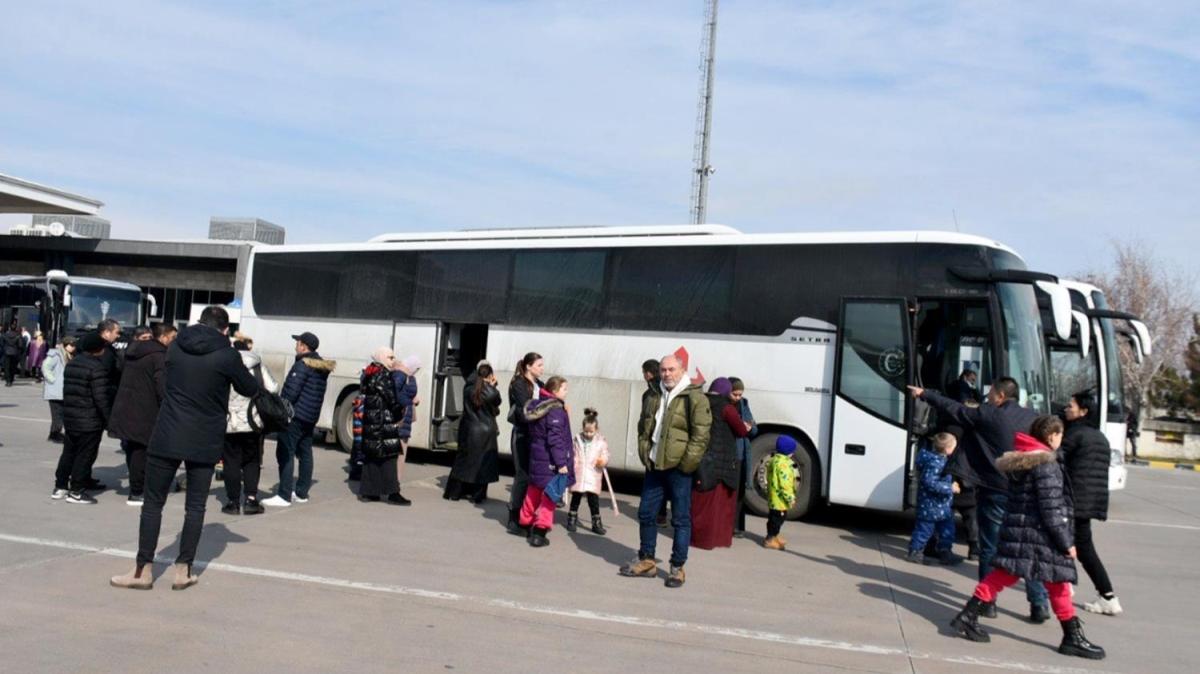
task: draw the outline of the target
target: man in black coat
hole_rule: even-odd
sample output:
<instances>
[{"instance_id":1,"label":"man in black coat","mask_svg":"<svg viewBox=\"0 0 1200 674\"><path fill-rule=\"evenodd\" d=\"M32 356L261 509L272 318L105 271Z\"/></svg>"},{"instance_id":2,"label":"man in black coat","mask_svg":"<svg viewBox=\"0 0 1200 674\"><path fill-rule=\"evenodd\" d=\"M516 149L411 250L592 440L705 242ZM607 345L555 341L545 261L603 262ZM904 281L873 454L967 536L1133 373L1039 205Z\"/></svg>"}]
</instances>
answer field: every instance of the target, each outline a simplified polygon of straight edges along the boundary
<instances>
[{"instance_id":1,"label":"man in black coat","mask_svg":"<svg viewBox=\"0 0 1200 674\"><path fill-rule=\"evenodd\" d=\"M202 531L206 502L216 464L222 456L227 418L230 386L240 394L252 399L261 389L227 338L229 322L228 313L221 307L210 306L203 311L198 324L185 328L167 350L165 394L147 451L144 503L141 514L138 551L134 570L110 580L112 586L135 589L149 589L152 584L151 569L160 531L162 510L176 471L182 462L186 467L187 485L184 522L172 589L182 590L198 582L191 570Z\"/></svg>"},{"instance_id":2,"label":"man in black coat","mask_svg":"<svg viewBox=\"0 0 1200 674\"><path fill-rule=\"evenodd\" d=\"M0 347L0 354L3 358L4 377L6 387L11 387L14 381L22 346L20 332L15 321L0 336L2 343Z\"/></svg>"},{"instance_id":3,"label":"man in black coat","mask_svg":"<svg viewBox=\"0 0 1200 674\"><path fill-rule=\"evenodd\" d=\"M962 477L977 486L977 515L979 543L979 577L981 581L991 570L991 561L998 548L1000 531L1007 508L1009 483L1007 477L996 468L995 462L1007 452L1013 451L1015 434L1019 432L1028 433L1038 413L1019 406L1020 385L1011 377L1000 377L993 382L985 403L977 407L970 407L931 390L910 386L912 394L928 403L940 413L942 423L954 423L965 429L960 448L966 458L965 466L958 464ZM1041 583L1026 583L1026 595L1030 605L1031 622L1042 623L1050 618L1049 597ZM994 615L994 604L987 611L988 618Z\"/></svg>"},{"instance_id":4,"label":"man in black coat","mask_svg":"<svg viewBox=\"0 0 1200 674\"><path fill-rule=\"evenodd\" d=\"M140 339L138 335L125 351L124 374L118 387L109 428L110 434L122 441L129 476L130 490L127 503L132 506L142 506L143 500L147 449L165 392L165 359L169 342L166 325L159 323L145 333L151 339Z\"/></svg>"},{"instance_id":5,"label":"man in black coat","mask_svg":"<svg viewBox=\"0 0 1200 674\"><path fill-rule=\"evenodd\" d=\"M95 500L85 490L94 487L90 480L91 468L97 457L99 446L110 416L112 405L112 393L108 370L101 360L106 344L98 335L90 334L79 340L76 357L65 367L63 377L63 417L65 438L55 477L55 487L51 497L57 500L65 498L69 504L96 504Z\"/></svg>"}]
</instances>

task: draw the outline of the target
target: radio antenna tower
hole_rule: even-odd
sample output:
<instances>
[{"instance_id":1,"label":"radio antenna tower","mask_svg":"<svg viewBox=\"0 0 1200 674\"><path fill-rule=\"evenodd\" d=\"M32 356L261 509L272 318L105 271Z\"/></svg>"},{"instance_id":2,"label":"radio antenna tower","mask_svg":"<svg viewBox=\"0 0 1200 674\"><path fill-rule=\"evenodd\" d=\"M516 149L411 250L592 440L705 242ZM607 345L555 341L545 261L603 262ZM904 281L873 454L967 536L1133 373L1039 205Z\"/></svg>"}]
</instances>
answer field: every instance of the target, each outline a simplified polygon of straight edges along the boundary
<instances>
[{"instance_id":1,"label":"radio antenna tower","mask_svg":"<svg viewBox=\"0 0 1200 674\"><path fill-rule=\"evenodd\" d=\"M694 144L693 167L691 190L691 215L693 224L705 224L707 216L707 202L709 177L716 171L709 162L709 145L711 130L712 101L714 76L715 42L717 23L718 0L706 0L705 23L701 44L702 61L696 129L696 138Z\"/></svg>"}]
</instances>

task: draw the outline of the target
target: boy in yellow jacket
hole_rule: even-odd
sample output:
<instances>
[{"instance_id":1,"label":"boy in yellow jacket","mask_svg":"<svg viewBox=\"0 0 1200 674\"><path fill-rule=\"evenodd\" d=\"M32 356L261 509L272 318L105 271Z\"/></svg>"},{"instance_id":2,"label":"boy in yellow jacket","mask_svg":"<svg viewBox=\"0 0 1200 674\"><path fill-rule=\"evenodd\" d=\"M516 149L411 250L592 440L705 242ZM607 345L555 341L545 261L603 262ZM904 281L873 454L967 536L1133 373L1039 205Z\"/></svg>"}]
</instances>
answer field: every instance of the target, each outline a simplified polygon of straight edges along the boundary
<instances>
[{"instance_id":1,"label":"boy in yellow jacket","mask_svg":"<svg viewBox=\"0 0 1200 674\"><path fill-rule=\"evenodd\" d=\"M763 544L765 548L784 551L787 541L779 534L787 513L795 502L795 487L796 473L792 458L797 446L796 440L788 436L782 435L777 438L775 452L771 457L767 466L767 488L769 500L769 511L767 527L767 537Z\"/></svg>"}]
</instances>

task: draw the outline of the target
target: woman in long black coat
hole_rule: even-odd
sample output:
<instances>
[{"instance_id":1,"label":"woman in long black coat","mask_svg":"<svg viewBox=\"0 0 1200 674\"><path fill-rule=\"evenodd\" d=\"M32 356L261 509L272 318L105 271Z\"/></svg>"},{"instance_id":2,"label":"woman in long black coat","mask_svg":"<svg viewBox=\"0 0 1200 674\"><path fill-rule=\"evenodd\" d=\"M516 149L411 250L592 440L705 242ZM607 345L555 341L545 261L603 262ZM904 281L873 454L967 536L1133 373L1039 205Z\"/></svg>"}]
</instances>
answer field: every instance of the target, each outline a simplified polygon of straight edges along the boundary
<instances>
[{"instance_id":1,"label":"woman in long black coat","mask_svg":"<svg viewBox=\"0 0 1200 674\"><path fill-rule=\"evenodd\" d=\"M488 485L499 480L498 444L497 439L499 434L497 418L502 400L492 366L485 362L469 377L464 392L463 411L458 430L458 452L444 492L444 498L455 500L465 497L475 503L481 503L485 500Z\"/></svg>"},{"instance_id":2,"label":"woman in long black coat","mask_svg":"<svg viewBox=\"0 0 1200 674\"><path fill-rule=\"evenodd\" d=\"M397 471L397 460L403 450L399 436L398 420L404 411L398 407L391 372L395 365L395 359L391 349L381 348L373 356L373 361L362 371L361 388L363 399L363 419L362 442L364 459L359 496L360 500L376 502L386 497L388 503L396 505L406 505L400 495Z\"/></svg>"}]
</instances>

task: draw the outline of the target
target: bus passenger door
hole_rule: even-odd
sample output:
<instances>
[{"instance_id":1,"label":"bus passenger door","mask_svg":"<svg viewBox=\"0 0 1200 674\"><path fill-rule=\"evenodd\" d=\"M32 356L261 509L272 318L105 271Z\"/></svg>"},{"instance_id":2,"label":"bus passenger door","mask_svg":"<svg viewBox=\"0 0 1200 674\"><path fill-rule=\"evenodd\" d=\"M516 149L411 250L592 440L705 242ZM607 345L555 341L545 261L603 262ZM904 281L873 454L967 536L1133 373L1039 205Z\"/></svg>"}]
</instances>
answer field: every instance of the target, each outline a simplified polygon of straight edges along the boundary
<instances>
[{"instance_id":1,"label":"bus passenger door","mask_svg":"<svg viewBox=\"0 0 1200 674\"><path fill-rule=\"evenodd\" d=\"M443 323L439 325L437 341L438 346L432 380L433 396L431 427L431 449L458 449L457 432L462 413L466 377L473 372L477 363L486 356L487 325Z\"/></svg>"},{"instance_id":2,"label":"bus passenger door","mask_svg":"<svg viewBox=\"0 0 1200 674\"><path fill-rule=\"evenodd\" d=\"M873 298L869 299L843 299L838 334L831 438L828 494L829 502L885 510L901 510L904 506L910 442L906 421L909 405L906 385L910 382L912 354L907 303L901 298Z\"/></svg>"}]
</instances>

